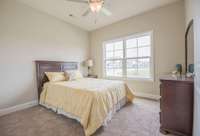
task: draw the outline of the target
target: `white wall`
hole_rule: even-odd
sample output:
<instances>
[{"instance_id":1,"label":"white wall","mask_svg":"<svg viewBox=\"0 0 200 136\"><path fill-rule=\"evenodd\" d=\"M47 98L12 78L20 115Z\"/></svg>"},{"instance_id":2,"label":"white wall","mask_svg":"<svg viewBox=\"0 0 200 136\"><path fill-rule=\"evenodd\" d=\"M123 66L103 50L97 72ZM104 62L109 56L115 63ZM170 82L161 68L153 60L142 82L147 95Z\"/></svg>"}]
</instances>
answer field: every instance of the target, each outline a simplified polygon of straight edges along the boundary
<instances>
[{"instance_id":1,"label":"white wall","mask_svg":"<svg viewBox=\"0 0 200 136\"><path fill-rule=\"evenodd\" d=\"M194 50L195 71L195 82L194 105L194 130L193 135L195 136L199 136L200 134L200 0L185 0L186 16L186 26L190 20L193 19L194 19Z\"/></svg>"},{"instance_id":2,"label":"white wall","mask_svg":"<svg viewBox=\"0 0 200 136\"><path fill-rule=\"evenodd\" d=\"M186 25L189 23L192 18L193 20L194 14L194 0L185 0L185 15Z\"/></svg>"},{"instance_id":3,"label":"white wall","mask_svg":"<svg viewBox=\"0 0 200 136\"><path fill-rule=\"evenodd\" d=\"M102 56L102 45L103 41L105 41L133 34L153 30L154 41L153 42L155 62L155 82L143 81L127 81L130 87L131 87L139 94L143 93L150 95L159 95L159 77L162 75L167 74L174 70L177 63L184 64L184 33L185 25L184 4L183 0L178 2L152 11L136 16L130 18L99 29L90 33L91 40L90 47L91 45L90 52L90 57L94 59L95 63L95 66L93 70L95 74L102 76L103 71L102 66L103 59Z\"/></svg>"},{"instance_id":4,"label":"white wall","mask_svg":"<svg viewBox=\"0 0 200 136\"><path fill-rule=\"evenodd\" d=\"M34 60L45 60L68 61L76 61L81 62L87 58L88 58L89 42L88 32L82 30L70 24L61 21L53 17L43 13L35 10L20 3L18 3L13 0L0 0L0 77L0 109L1 109L28 102L37 99L36 78Z\"/></svg>"}]
</instances>

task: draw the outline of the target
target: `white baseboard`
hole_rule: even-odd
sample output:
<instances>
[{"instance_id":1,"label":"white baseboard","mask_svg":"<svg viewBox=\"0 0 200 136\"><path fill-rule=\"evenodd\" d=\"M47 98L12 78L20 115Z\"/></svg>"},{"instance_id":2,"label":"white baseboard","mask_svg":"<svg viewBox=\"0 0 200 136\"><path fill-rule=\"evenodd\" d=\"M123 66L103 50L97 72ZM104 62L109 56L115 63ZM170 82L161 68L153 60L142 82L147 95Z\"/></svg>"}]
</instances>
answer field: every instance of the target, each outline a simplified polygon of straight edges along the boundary
<instances>
[{"instance_id":1,"label":"white baseboard","mask_svg":"<svg viewBox=\"0 0 200 136\"><path fill-rule=\"evenodd\" d=\"M36 99L35 101L31 101L23 104L21 104L11 107L3 109L0 109L0 116L1 116L17 111L22 110L27 108L32 107L36 105L38 105L38 101ZM148 99L159 100L160 98L160 96L159 95L155 95L146 93L140 93L136 92L134 93L136 97L146 98Z\"/></svg>"},{"instance_id":2,"label":"white baseboard","mask_svg":"<svg viewBox=\"0 0 200 136\"><path fill-rule=\"evenodd\" d=\"M35 101L31 101L23 104L21 104L11 107L3 109L0 109L0 116L2 116L13 112L25 109L33 106L38 105L38 101L36 99Z\"/></svg>"},{"instance_id":3,"label":"white baseboard","mask_svg":"<svg viewBox=\"0 0 200 136\"><path fill-rule=\"evenodd\" d=\"M160 95L156 95L147 93L140 93L136 92L134 93L136 97L145 98L155 100L159 100L161 96Z\"/></svg>"}]
</instances>

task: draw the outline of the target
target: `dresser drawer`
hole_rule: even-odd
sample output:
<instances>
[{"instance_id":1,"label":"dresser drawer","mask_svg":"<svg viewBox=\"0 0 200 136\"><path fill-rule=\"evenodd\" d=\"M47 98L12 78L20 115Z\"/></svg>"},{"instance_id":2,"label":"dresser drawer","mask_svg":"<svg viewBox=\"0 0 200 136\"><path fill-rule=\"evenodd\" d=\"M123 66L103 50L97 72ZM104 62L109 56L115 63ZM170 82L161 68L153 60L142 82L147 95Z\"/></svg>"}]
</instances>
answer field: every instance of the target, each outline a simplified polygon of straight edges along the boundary
<instances>
[{"instance_id":1,"label":"dresser drawer","mask_svg":"<svg viewBox=\"0 0 200 136\"><path fill-rule=\"evenodd\" d=\"M160 114L161 132L169 132L173 134L175 134L179 136L191 136L192 134L193 114L193 95L194 87L193 82L189 82L172 80L161 80L160 89L161 98L160 101L160 110L161 110Z\"/></svg>"}]
</instances>

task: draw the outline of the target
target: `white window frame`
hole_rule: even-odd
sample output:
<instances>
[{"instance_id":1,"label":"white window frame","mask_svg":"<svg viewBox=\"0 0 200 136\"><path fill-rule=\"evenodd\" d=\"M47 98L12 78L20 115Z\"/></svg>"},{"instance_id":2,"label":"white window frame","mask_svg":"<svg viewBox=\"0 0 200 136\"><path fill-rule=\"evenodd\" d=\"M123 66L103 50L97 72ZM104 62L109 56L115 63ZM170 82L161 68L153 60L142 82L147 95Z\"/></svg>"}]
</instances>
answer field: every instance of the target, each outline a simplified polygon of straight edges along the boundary
<instances>
[{"instance_id":1,"label":"white window frame","mask_svg":"<svg viewBox=\"0 0 200 136\"><path fill-rule=\"evenodd\" d=\"M103 44L103 64L102 62L103 70L103 77L109 79L127 80L139 80L150 81L154 81L154 49L153 44L154 46L153 37L153 31L148 31L146 32L138 33L127 36L125 36L121 38L116 38L112 40L104 41ZM106 54L106 44L115 42L119 41L123 41L123 45L124 55L123 59L125 58L126 54L125 41L129 39L140 37L144 35L148 35L146 34L150 35L151 39L150 50L151 48L150 65L150 74L151 74L150 78L140 77L125 77L127 76L126 73L127 70L126 70L126 61L121 62L125 64L122 65L122 73L123 71L122 77L112 76L106 76L106 67L104 66L106 66L105 62L106 64L106 60L105 56L106 58L105 52ZM116 60L118 59L114 59L112 60Z\"/></svg>"}]
</instances>

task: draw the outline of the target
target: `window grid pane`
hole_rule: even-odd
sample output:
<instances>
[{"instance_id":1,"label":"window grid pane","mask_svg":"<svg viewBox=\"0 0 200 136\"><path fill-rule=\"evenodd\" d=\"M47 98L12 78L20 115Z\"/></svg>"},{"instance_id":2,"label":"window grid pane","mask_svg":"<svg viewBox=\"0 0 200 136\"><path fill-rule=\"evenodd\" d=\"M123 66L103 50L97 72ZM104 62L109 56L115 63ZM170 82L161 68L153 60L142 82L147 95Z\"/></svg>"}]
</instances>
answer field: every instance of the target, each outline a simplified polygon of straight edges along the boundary
<instances>
[{"instance_id":1,"label":"window grid pane","mask_svg":"<svg viewBox=\"0 0 200 136\"><path fill-rule=\"evenodd\" d=\"M138 49L136 48L128 48L130 49L126 49L126 57L129 58L138 57Z\"/></svg>"},{"instance_id":2,"label":"window grid pane","mask_svg":"<svg viewBox=\"0 0 200 136\"><path fill-rule=\"evenodd\" d=\"M106 75L109 76L120 76L121 78L122 74L122 60L107 60L106 63Z\"/></svg>"},{"instance_id":3,"label":"window grid pane","mask_svg":"<svg viewBox=\"0 0 200 136\"><path fill-rule=\"evenodd\" d=\"M142 57L149 56L150 58L150 46L147 46L143 47L139 47L138 50L138 57Z\"/></svg>"},{"instance_id":4,"label":"window grid pane","mask_svg":"<svg viewBox=\"0 0 200 136\"><path fill-rule=\"evenodd\" d=\"M138 42L138 47L147 46L145 45L150 45L151 43L150 44L151 40L150 36L141 36L143 37L139 37L137 38Z\"/></svg>"},{"instance_id":5,"label":"window grid pane","mask_svg":"<svg viewBox=\"0 0 200 136\"><path fill-rule=\"evenodd\" d=\"M106 59L112 59L123 58L123 41L119 41L117 42L109 43L105 45L106 49L105 52L106 50L105 57L106 55Z\"/></svg>"},{"instance_id":6,"label":"window grid pane","mask_svg":"<svg viewBox=\"0 0 200 136\"><path fill-rule=\"evenodd\" d=\"M127 66L126 65L127 69L127 77L136 77L143 78L141 77L146 78L150 78L151 74L150 67L151 63L150 62L150 57L148 58L132 59L128 59L126 60L127 64L126 62Z\"/></svg>"},{"instance_id":7,"label":"window grid pane","mask_svg":"<svg viewBox=\"0 0 200 136\"><path fill-rule=\"evenodd\" d=\"M150 58L145 58L143 59L138 59L138 76L141 77L150 78L150 73L151 75L150 70Z\"/></svg>"}]
</instances>

